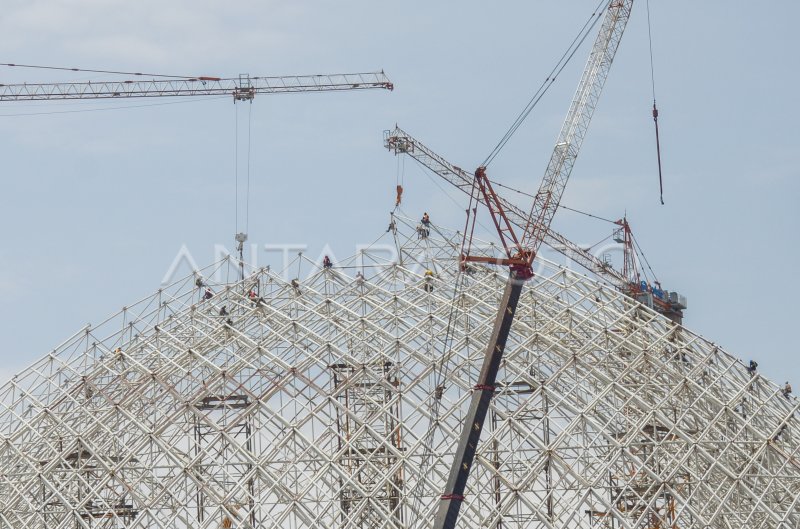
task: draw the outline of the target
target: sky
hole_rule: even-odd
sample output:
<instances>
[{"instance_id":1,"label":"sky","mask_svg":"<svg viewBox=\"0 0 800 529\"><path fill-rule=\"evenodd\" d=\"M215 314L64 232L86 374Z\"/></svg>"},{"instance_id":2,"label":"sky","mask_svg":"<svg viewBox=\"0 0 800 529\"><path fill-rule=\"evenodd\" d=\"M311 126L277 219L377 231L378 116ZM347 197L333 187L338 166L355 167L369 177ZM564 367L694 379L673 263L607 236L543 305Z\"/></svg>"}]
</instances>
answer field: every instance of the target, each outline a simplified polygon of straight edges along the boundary
<instances>
[{"instance_id":1,"label":"sky","mask_svg":"<svg viewBox=\"0 0 800 529\"><path fill-rule=\"evenodd\" d=\"M246 227L259 264L280 264L279 254L264 246L301 245L312 259L326 251L346 257L386 229L398 180L404 184L403 211L413 217L429 211L434 223L461 228L465 202L409 160L403 163L382 148L382 133L397 124L458 166L471 169L483 161L594 10L598 0L485 2L241 1L234 5L208 1L6 0L0 23L0 62L189 76L288 75L385 70L396 90L258 96L252 104L233 104L230 98L0 103L0 179L0 378L5 379L47 353L88 322L97 322L159 288L177 254L185 246L200 266L211 263L220 246L234 249L233 235ZM650 0L653 66L661 138L665 206L659 204L646 0L638 0L562 201L564 205L611 220L626 215L651 267L664 287L688 296L684 325L745 360L757 359L761 373L781 384L787 379L800 386L795 306L800 187L800 113L797 102L800 3L782 0L763 5L726 1ZM537 189L584 64L593 34L487 171L493 179L530 193ZM594 244L611 234L612 225L562 209L552 226L579 244ZM100 74L0 67L0 84L107 80L115 77ZM249 216L243 213L248 163L250 168ZM527 210L525 196L508 196Z\"/></svg>"}]
</instances>

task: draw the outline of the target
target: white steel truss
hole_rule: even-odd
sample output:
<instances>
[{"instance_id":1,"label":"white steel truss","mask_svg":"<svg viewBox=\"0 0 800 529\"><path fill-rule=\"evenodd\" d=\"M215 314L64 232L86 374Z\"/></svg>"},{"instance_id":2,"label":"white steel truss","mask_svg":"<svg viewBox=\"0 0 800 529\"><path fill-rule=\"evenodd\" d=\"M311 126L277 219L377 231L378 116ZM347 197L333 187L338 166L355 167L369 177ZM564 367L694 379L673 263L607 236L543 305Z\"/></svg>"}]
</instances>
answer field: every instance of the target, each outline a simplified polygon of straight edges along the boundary
<instances>
[{"instance_id":1,"label":"white steel truss","mask_svg":"<svg viewBox=\"0 0 800 529\"><path fill-rule=\"evenodd\" d=\"M425 529L431 524L505 280L504 271L480 267L459 273L459 234L434 226L419 231L407 219L397 218L382 240L397 245L398 259L368 249L327 269L298 257L309 274L293 283L268 268L253 269L238 281L239 263L229 258L185 278L128 307L99 326L86 327L0 388L0 527L4 529L149 528ZM800 446L797 439L799 401L719 347L597 281L545 261L523 293L507 348L496 394L462 509L461 527L504 529L800 528ZM204 300L205 285L214 295Z\"/></svg>"}]
</instances>

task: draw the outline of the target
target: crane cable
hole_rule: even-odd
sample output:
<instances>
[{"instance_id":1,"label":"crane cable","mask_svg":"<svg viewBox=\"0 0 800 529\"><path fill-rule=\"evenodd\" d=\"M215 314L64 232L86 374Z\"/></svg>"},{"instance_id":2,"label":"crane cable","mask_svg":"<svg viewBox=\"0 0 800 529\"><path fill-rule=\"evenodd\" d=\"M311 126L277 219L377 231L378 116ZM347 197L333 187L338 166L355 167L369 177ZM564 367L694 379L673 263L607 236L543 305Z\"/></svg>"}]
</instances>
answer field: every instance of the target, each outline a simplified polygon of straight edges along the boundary
<instances>
[{"instance_id":1,"label":"crane cable","mask_svg":"<svg viewBox=\"0 0 800 529\"><path fill-rule=\"evenodd\" d=\"M234 104L235 122L235 131L234 162L235 190L235 234L239 234L239 181L238 177L239 149L239 142L238 138L239 128L238 109Z\"/></svg>"},{"instance_id":2,"label":"crane cable","mask_svg":"<svg viewBox=\"0 0 800 529\"><path fill-rule=\"evenodd\" d=\"M250 178L251 144L252 107L252 101L249 106L248 115L248 127L247 150L247 179L245 213L245 233L249 233L249 213L250 191Z\"/></svg>"},{"instance_id":3,"label":"crane cable","mask_svg":"<svg viewBox=\"0 0 800 529\"><path fill-rule=\"evenodd\" d=\"M394 209L392 210L393 212L397 210L401 204L402 200L402 196L404 189L405 161L405 157L397 156L396 184L396 197Z\"/></svg>"},{"instance_id":4,"label":"crane cable","mask_svg":"<svg viewBox=\"0 0 800 529\"><path fill-rule=\"evenodd\" d=\"M243 280L245 276L244 245L249 229L250 175L251 141L252 115L252 100L248 113L246 162L246 182L244 210L245 208L244 232L239 232L239 201L240 197L239 188L239 110L234 105L235 121L235 146L234 150L235 198L235 239L237 243L238 258L240 273L240 280Z\"/></svg>"},{"instance_id":5,"label":"crane cable","mask_svg":"<svg viewBox=\"0 0 800 529\"><path fill-rule=\"evenodd\" d=\"M600 7L609 0L601 0L593 12L553 68L501 139L481 165L485 167L491 163L518 129L553 84L586 39L591 31L600 19L600 15L605 11Z\"/></svg>"},{"instance_id":6,"label":"crane cable","mask_svg":"<svg viewBox=\"0 0 800 529\"><path fill-rule=\"evenodd\" d=\"M650 2L647 0L646 4L648 31L651 82L653 101L652 115L654 121L657 156L658 170L660 194L660 203L664 206L663 191L663 180L661 158L658 119L659 112L657 108L656 101L654 74L654 65L652 39L652 35L650 11Z\"/></svg>"},{"instance_id":7,"label":"crane cable","mask_svg":"<svg viewBox=\"0 0 800 529\"><path fill-rule=\"evenodd\" d=\"M66 71L90 73L95 73L119 75L125 75L182 79L213 80L219 80L215 77L197 76L171 75L135 72L130 72L106 70L88 69L69 67L63 67L6 63L0 63L0 66L11 67L34 69L40 69Z\"/></svg>"},{"instance_id":8,"label":"crane cable","mask_svg":"<svg viewBox=\"0 0 800 529\"><path fill-rule=\"evenodd\" d=\"M652 274L654 282L659 282L659 281L654 271L646 257L638 241L635 237L631 231L631 238L635 246L635 248L638 254L641 255L643 261ZM644 268L642 268L642 271L645 272Z\"/></svg>"},{"instance_id":9,"label":"crane cable","mask_svg":"<svg viewBox=\"0 0 800 529\"><path fill-rule=\"evenodd\" d=\"M595 219L614 224L617 223L613 220L602 217L583 211L569 207L559 203L558 206L559 209L563 209L584 215ZM491 184L498 187L504 188L527 197L536 198L535 195L526 192L498 182L490 180Z\"/></svg>"},{"instance_id":10,"label":"crane cable","mask_svg":"<svg viewBox=\"0 0 800 529\"><path fill-rule=\"evenodd\" d=\"M473 208L477 208L478 201L477 194L477 185L473 184L470 196L470 202L467 209L467 219L461 245L462 255L459 255L459 267L454 281L453 296L449 306L446 330L443 337L439 341L442 346L441 356L437 353L432 365L433 395L427 428L421 440L422 450L421 458L423 467L429 467L429 462L434 450L433 442L437 430L441 427L440 420L440 411L445 390L447 389L445 383L449 375L451 359L454 355L452 349L454 342L457 316L456 311L463 292L467 275L461 265L461 260L468 237L471 245L471 237L467 233L470 222L470 213L473 212L472 222L474 231L475 218ZM410 493L412 512L417 512L420 507L424 493L425 480L419 479ZM459 203L432 178L430 179L454 202ZM433 228L444 240L448 239L432 224ZM469 356L469 348L467 344L467 356ZM429 354L431 349L429 341Z\"/></svg>"},{"instance_id":11,"label":"crane cable","mask_svg":"<svg viewBox=\"0 0 800 529\"><path fill-rule=\"evenodd\" d=\"M252 104L248 112L247 135L246 168L246 174L244 210L244 220L245 234L249 233L249 208L250 194L251 140L252 136L251 132L252 128ZM239 185L239 113L235 106L235 149L234 156L235 160L234 164L235 182L235 232L239 234L239 200L240 198Z\"/></svg>"}]
</instances>

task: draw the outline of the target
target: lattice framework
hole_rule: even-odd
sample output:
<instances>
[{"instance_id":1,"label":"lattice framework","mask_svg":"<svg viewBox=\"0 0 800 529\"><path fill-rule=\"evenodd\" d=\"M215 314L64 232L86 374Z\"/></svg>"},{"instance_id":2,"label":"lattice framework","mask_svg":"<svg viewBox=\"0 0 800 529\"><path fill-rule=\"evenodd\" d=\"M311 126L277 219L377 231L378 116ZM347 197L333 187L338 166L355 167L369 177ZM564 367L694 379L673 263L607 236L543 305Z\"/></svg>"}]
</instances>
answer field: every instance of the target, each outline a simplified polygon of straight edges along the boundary
<instances>
[{"instance_id":1,"label":"lattice framework","mask_svg":"<svg viewBox=\"0 0 800 529\"><path fill-rule=\"evenodd\" d=\"M477 267L462 278L464 286L455 293L460 235L439 227L421 235L407 219L397 218L396 228L383 236L399 250L397 263L370 249L325 269L299 256L308 275L295 286L282 274L263 267L238 280L238 263L229 258L164 288L96 326L85 328L0 388L0 528L206 528L229 527L344 528L425 528L431 523L505 279L502 271ZM524 292L506 352L497 393L462 512L462 527L523 528L794 528L800 526L800 448L796 437L798 402L716 345L580 273L545 262ZM194 282L200 277L216 294L206 301Z\"/></svg>"}]
</instances>

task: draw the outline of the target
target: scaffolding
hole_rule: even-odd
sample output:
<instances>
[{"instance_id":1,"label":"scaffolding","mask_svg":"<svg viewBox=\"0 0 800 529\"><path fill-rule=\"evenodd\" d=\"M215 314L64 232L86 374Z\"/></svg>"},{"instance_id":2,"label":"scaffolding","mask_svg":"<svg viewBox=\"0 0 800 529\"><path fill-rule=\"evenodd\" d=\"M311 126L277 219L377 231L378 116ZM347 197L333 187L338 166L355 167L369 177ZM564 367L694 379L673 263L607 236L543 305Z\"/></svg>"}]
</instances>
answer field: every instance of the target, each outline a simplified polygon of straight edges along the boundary
<instances>
[{"instance_id":1,"label":"scaffolding","mask_svg":"<svg viewBox=\"0 0 800 529\"><path fill-rule=\"evenodd\" d=\"M401 459L397 454L402 451L400 432L399 402L393 398L392 386L397 386L398 379L392 376L392 362L379 361L356 366L345 364L332 364L334 388L338 401L336 422L339 439L340 456L338 462L344 472L339 493L342 512L342 526L363 529L373 529L387 526L386 520L391 521L388 527L403 528L403 520L400 499L403 485ZM383 444L388 440L394 450L387 450Z\"/></svg>"},{"instance_id":2,"label":"scaffolding","mask_svg":"<svg viewBox=\"0 0 800 529\"><path fill-rule=\"evenodd\" d=\"M325 268L301 255L291 264L292 277L268 268L248 269L232 257L195 272L130 305L98 326L87 326L0 387L0 529L147 528L425 529L431 525L505 280L503 271L474 264L467 273L459 267L460 234L432 224L424 237L417 236L416 221L398 217L375 245ZM462 527L509 529L731 529L794 529L800 526L800 445L797 438L799 401L718 346L595 279L543 260L524 290L506 350L485 438L479 447L462 512Z\"/></svg>"}]
</instances>

